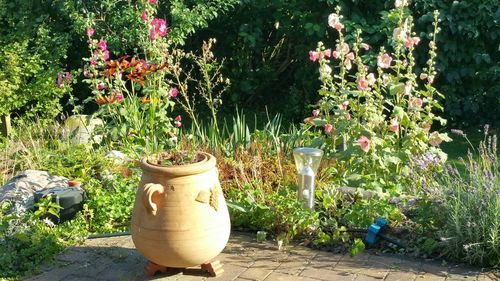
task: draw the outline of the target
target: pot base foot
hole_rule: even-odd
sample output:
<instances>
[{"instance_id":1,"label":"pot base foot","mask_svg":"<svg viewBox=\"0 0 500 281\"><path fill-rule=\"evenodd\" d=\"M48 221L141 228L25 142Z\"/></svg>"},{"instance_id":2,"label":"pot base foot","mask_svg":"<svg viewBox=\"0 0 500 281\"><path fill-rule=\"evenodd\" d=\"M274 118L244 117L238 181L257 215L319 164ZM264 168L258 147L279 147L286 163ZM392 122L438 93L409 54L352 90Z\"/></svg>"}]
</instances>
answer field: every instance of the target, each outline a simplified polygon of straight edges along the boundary
<instances>
[{"instance_id":1,"label":"pot base foot","mask_svg":"<svg viewBox=\"0 0 500 281\"><path fill-rule=\"evenodd\" d=\"M206 272L209 273L210 276L215 277L220 276L224 271L223 267L222 269L222 264L218 261L211 261L213 262L203 264L201 265L201 269Z\"/></svg>"},{"instance_id":2,"label":"pot base foot","mask_svg":"<svg viewBox=\"0 0 500 281\"><path fill-rule=\"evenodd\" d=\"M167 267L160 265L157 264L150 261L149 260L145 268L145 274L148 276L153 276L158 273L164 273L167 271Z\"/></svg>"}]
</instances>

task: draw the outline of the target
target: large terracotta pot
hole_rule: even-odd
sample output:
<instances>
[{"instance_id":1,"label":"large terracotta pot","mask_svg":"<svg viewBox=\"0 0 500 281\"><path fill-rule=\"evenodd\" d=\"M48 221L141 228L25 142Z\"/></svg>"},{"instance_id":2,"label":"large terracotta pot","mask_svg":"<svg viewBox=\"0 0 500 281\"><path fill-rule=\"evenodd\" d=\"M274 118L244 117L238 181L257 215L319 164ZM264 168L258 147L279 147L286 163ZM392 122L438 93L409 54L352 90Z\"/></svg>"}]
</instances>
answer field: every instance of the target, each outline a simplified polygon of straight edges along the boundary
<instances>
[{"instance_id":1,"label":"large terracotta pot","mask_svg":"<svg viewBox=\"0 0 500 281\"><path fill-rule=\"evenodd\" d=\"M206 263L217 256L224 248L228 240L230 232L230 221L228 211L218 178L215 157L207 153L199 152L198 156L199 162L193 164L165 167L150 164L145 158L141 164L143 174L136 195L131 228L133 241L136 247L148 260L161 266L182 268L189 267Z\"/></svg>"}]
</instances>

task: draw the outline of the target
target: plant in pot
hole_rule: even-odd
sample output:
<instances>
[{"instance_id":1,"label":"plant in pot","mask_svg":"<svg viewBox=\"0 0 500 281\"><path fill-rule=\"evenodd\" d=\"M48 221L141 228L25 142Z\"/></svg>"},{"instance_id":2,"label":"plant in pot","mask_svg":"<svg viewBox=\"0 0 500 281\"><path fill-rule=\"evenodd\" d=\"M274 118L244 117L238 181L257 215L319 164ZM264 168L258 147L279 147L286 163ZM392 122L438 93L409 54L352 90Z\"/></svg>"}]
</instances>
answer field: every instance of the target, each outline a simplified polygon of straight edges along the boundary
<instances>
[{"instance_id":1,"label":"plant in pot","mask_svg":"<svg viewBox=\"0 0 500 281\"><path fill-rule=\"evenodd\" d=\"M174 118L168 117L174 107L178 89L171 87L169 81L179 66L173 63L175 52L170 52L170 42L166 39L168 31L166 21L152 16L156 13L156 4L152 1L138 2L137 17L144 29L143 36L138 39L143 49L137 51L133 56L126 55L112 61L105 40L95 38L94 30L90 25L87 30L91 55L84 71L87 81L92 87L94 95L91 99L100 105L98 112L105 122L105 141L111 144L118 142L124 147L132 147L135 152L148 155L141 160L142 177L137 190L131 225L132 238L136 247L149 261L145 273L152 275L159 271L165 271L167 267L180 268L202 265L202 269L216 275L222 272L219 262L211 262L224 248L229 238L230 230L229 214L218 178L215 157L208 153L190 150L184 151L171 150L176 144L178 129L183 123L180 115Z\"/></svg>"}]
</instances>

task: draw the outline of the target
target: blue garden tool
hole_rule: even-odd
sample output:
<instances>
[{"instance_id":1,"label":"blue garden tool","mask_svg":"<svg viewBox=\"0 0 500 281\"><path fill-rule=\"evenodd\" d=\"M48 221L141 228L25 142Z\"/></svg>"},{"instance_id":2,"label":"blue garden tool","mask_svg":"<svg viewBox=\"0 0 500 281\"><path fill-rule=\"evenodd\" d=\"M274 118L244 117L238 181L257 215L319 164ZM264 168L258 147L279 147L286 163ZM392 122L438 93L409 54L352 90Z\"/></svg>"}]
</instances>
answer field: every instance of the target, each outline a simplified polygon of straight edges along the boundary
<instances>
[{"instance_id":1,"label":"blue garden tool","mask_svg":"<svg viewBox=\"0 0 500 281\"><path fill-rule=\"evenodd\" d=\"M394 238L385 235L386 230L389 228L388 224L388 220L385 218L379 218L367 229L359 229L353 228L347 229L347 232L362 233L366 233L364 241L365 241L366 245L370 246L375 244L379 239L379 238L387 241L402 248L406 248L406 244Z\"/></svg>"}]
</instances>

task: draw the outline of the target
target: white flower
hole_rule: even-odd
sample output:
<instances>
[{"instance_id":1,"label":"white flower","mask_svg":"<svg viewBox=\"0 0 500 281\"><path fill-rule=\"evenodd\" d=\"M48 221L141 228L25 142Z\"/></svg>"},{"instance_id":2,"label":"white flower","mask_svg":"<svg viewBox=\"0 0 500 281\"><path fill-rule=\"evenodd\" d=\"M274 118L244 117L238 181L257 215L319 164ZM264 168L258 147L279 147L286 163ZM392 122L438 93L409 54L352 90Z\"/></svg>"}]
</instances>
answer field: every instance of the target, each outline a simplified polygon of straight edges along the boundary
<instances>
[{"instance_id":1,"label":"white flower","mask_svg":"<svg viewBox=\"0 0 500 281\"><path fill-rule=\"evenodd\" d=\"M324 65L321 65L320 69L319 69L321 77L322 76L329 76L332 72L332 70L330 66L326 64L322 64Z\"/></svg>"},{"instance_id":2,"label":"white flower","mask_svg":"<svg viewBox=\"0 0 500 281\"><path fill-rule=\"evenodd\" d=\"M331 13L328 17L328 24L330 27L335 28L336 24L340 23L340 17L339 15L335 13Z\"/></svg>"},{"instance_id":3,"label":"white flower","mask_svg":"<svg viewBox=\"0 0 500 281\"><path fill-rule=\"evenodd\" d=\"M398 8L406 6L408 6L408 1L406 0L395 0L395 7Z\"/></svg>"}]
</instances>

